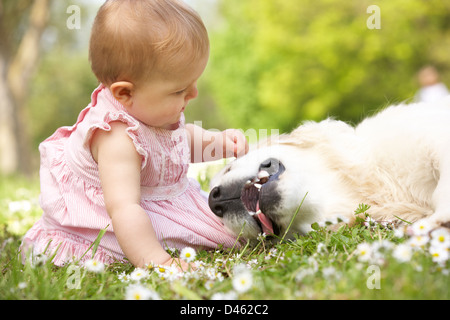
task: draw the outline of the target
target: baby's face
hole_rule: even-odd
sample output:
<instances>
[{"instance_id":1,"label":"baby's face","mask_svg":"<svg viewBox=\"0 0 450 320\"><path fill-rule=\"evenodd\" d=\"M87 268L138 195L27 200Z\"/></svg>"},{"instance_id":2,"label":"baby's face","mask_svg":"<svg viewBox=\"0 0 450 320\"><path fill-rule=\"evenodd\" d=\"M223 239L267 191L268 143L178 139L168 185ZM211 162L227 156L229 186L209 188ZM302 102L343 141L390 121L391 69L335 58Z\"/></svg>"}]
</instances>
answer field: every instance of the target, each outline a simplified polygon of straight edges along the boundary
<instances>
[{"instance_id":1,"label":"baby's face","mask_svg":"<svg viewBox=\"0 0 450 320\"><path fill-rule=\"evenodd\" d=\"M186 107L189 101L197 97L198 93L197 86L197 81L203 72L207 63L208 57L207 57L189 67L175 76L169 78L159 77L148 81L138 86L134 93L132 106L128 110L131 115L140 121L150 126L167 129L176 129L182 113Z\"/></svg>"}]
</instances>

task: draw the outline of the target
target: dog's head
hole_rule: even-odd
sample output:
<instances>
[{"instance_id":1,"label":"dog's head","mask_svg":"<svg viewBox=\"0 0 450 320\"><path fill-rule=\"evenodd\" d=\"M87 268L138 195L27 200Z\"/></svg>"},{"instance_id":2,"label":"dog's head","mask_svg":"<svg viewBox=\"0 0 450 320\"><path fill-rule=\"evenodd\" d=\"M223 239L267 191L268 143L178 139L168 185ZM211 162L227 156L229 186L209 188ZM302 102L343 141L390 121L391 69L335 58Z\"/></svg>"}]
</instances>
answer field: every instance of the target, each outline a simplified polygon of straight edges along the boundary
<instances>
[{"instance_id":1,"label":"dog's head","mask_svg":"<svg viewBox=\"0 0 450 320\"><path fill-rule=\"evenodd\" d=\"M256 238L258 234L263 232L270 235L282 236L307 191L302 186L301 182L309 179L299 170L299 149L285 144L266 147L252 151L243 157L236 160L227 165L212 181L212 187L209 197L209 206L216 215L222 218L226 226L237 235L242 231L244 237L249 239ZM292 230L301 232L303 230ZM293 225L298 226L298 222Z\"/></svg>"},{"instance_id":2,"label":"dog's head","mask_svg":"<svg viewBox=\"0 0 450 320\"><path fill-rule=\"evenodd\" d=\"M262 232L283 236L289 226L287 237L292 233L304 234L310 231L312 223L323 221L333 216L352 213L360 198L357 179L367 170L356 168L365 168L365 158L360 156L364 147L359 138L355 136L353 128L343 122L328 119L318 123L308 121L289 134L271 139L261 146L229 164L213 179L209 202L210 207L216 215L222 217L225 225L237 235L242 231L245 238L250 239L255 238ZM294 214L302 203L298 215Z\"/></svg>"}]
</instances>

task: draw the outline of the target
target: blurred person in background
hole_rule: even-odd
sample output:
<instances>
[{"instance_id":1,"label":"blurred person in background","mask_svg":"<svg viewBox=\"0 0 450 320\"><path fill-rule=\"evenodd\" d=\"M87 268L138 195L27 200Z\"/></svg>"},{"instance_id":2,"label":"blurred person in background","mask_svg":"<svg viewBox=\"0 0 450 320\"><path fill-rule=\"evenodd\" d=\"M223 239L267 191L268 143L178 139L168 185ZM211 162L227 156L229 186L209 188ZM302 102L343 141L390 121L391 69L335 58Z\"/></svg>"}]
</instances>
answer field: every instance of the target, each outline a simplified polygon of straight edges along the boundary
<instances>
[{"instance_id":1,"label":"blurred person in background","mask_svg":"<svg viewBox=\"0 0 450 320\"><path fill-rule=\"evenodd\" d=\"M450 94L445 84L441 82L439 74L435 67L431 66L427 66L418 71L418 80L420 84L421 88L416 95L416 100L420 102L433 102L442 99Z\"/></svg>"}]
</instances>

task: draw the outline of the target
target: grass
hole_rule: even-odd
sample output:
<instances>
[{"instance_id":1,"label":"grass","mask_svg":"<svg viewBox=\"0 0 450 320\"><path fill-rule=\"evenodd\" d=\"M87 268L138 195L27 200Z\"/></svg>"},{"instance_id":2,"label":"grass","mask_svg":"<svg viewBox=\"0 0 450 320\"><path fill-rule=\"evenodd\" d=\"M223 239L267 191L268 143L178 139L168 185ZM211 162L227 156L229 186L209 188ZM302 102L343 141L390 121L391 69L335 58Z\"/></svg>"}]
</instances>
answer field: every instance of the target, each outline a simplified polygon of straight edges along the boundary
<instances>
[{"instance_id":1,"label":"grass","mask_svg":"<svg viewBox=\"0 0 450 320\"><path fill-rule=\"evenodd\" d=\"M138 272L129 264L118 263L106 266L101 272L94 272L84 266L70 265L58 268L47 261L23 265L18 256L21 236L40 215L37 199L39 190L37 181L11 177L1 179L0 193L0 299L48 299L53 300L146 298L204 300L227 298L240 299L282 300L305 299L450 299L449 260L438 263L428 249L429 242L422 248L411 249L411 237L398 235L394 230L375 224L370 224L363 220L352 228L344 224L332 233L325 226L313 225L314 231L305 236L300 236L274 244L264 238L254 244L228 250L198 251L194 260L200 265L196 271L177 274L157 267ZM405 262L399 257L396 248L407 243L410 250ZM370 216L370 207L361 205L357 210L362 215Z\"/></svg>"}]
</instances>

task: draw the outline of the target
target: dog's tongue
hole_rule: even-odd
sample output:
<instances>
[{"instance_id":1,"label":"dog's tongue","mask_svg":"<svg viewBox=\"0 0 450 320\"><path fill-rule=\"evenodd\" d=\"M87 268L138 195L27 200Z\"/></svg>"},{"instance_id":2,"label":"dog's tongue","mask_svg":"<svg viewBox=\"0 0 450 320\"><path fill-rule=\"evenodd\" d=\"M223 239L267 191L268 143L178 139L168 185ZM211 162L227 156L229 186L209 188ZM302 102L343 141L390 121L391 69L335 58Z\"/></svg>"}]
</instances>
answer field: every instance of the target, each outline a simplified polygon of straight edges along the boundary
<instances>
[{"instance_id":1,"label":"dog's tongue","mask_svg":"<svg viewBox=\"0 0 450 320\"><path fill-rule=\"evenodd\" d=\"M256 213L254 216L255 218L259 220L262 226L262 230L266 235L270 235L274 234L273 227L271 220L269 218L268 219L264 213L262 213L259 207L259 202L258 200L256 207L257 212Z\"/></svg>"}]
</instances>

